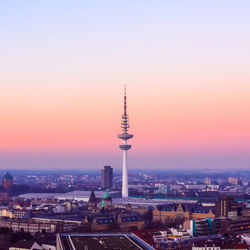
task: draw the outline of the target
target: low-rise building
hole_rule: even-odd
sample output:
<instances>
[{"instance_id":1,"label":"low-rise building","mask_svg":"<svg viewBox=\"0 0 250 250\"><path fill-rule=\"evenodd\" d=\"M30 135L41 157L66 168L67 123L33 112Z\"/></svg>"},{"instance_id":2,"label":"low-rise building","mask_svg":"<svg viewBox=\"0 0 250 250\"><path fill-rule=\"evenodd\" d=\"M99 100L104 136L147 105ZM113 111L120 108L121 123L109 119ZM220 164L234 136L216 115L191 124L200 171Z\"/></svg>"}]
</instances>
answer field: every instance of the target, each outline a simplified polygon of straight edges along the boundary
<instances>
[{"instance_id":1,"label":"low-rise building","mask_svg":"<svg viewBox=\"0 0 250 250\"><path fill-rule=\"evenodd\" d=\"M169 218L178 219L190 220L191 219L200 219L210 217L210 218L215 217L214 207L204 206L197 204L191 205L193 204L168 204L164 205L157 205L153 211L153 221L159 221L163 223Z\"/></svg>"},{"instance_id":2,"label":"low-rise building","mask_svg":"<svg viewBox=\"0 0 250 250\"><path fill-rule=\"evenodd\" d=\"M26 220L13 220L7 219L3 220L4 219L0 220L0 227L10 228L11 229L15 232L15 231L19 231L24 230L25 232L29 232L34 235L37 232L45 232L43 231L50 233L56 232L56 224L52 223L38 223Z\"/></svg>"},{"instance_id":3,"label":"low-rise building","mask_svg":"<svg viewBox=\"0 0 250 250\"><path fill-rule=\"evenodd\" d=\"M43 249L41 245L40 245L36 242L32 240L21 240L17 242L10 246L9 250L41 250Z\"/></svg>"}]
</instances>

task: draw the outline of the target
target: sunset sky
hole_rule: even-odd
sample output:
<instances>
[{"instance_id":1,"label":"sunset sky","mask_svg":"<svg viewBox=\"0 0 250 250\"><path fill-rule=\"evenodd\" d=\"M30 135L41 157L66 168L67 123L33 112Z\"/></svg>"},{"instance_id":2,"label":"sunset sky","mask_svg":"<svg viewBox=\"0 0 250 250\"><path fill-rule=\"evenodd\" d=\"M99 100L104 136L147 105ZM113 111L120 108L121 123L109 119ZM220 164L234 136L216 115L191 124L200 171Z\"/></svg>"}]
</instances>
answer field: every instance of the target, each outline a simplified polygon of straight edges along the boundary
<instances>
[{"instance_id":1,"label":"sunset sky","mask_svg":"<svg viewBox=\"0 0 250 250\"><path fill-rule=\"evenodd\" d=\"M133 146L129 153L129 169L175 169L205 169L250 168L250 1L213 0L199 1L149 1L145 0L127 1L74 1L53 0L17 1L1 1L0 6L0 169L19 169L23 168L42 169L95 169L108 164L120 170L122 162L122 154L118 146L121 141L115 136L120 132L124 84L127 84L128 111L131 125L130 131L135 137L129 141Z\"/></svg>"}]
</instances>

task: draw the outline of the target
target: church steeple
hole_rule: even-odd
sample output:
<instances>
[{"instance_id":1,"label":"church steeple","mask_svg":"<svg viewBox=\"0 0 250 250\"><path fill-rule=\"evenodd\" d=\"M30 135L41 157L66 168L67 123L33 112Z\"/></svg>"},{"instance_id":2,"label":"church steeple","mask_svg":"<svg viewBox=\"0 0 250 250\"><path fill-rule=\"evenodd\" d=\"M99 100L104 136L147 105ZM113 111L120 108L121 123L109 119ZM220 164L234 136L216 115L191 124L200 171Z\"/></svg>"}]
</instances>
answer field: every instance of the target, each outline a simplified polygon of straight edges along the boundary
<instances>
[{"instance_id":1,"label":"church steeple","mask_svg":"<svg viewBox=\"0 0 250 250\"><path fill-rule=\"evenodd\" d=\"M97 206L97 200L95 196L94 191L92 190L90 195L89 200L87 205L88 209L93 211L96 210Z\"/></svg>"}]
</instances>

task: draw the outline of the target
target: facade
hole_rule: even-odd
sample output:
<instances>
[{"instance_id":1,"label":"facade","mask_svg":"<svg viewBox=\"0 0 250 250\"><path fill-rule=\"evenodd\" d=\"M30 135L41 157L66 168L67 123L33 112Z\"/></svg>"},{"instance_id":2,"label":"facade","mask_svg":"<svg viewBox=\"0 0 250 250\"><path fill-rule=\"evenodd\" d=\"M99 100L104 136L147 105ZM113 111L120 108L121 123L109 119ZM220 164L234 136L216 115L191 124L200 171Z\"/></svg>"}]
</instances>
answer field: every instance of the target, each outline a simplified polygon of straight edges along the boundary
<instances>
[{"instance_id":1,"label":"facade","mask_svg":"<svg viewBox=\"0 0 250 250\"><path fill-rule=\"evenodd\" d=\"M232 177L228 177L228 183L235 185L239 184L238 183L238 178Z\"/></svg>"},{"instance_id":2,"label":"facade","mask_svg":"<svg viewBox=\"0 0 250 250\"><path fill-rule=\"evenodd\" d=\"M0 212L0 217L13 218L14 216L13 211L12 211L8 209L1 209Z\"/></svg>"},{"instance_id":3,"label":"facade","mask_svg":"<svg viewBox=\"0 0 250 250\"><path fill-rule=\"evenodd\" d=\"M113 168L112 168L109 166L104 166L104 169L101 170L101 187L106 189L107 188L112 188L113 184Z\"/></svg>"},{"instance_id":4,"label":"facade","mask_svg":"<svg viewBox=\"0 0 250 250\"><path fill-rule=\"evenodd\" d=\"M88 219L92 220L88 229L93 232L98 232L119 230L117 231L121 232L128 232L140 230L144 227L144 220L138 216L138 214L131 215L127 215L117 214L118 215L110 214L106 214L102 215L100 214L92 218L86 218L85 222ZM83 227L88 225L84 224Z\"/></svg>"},{"instance_id":5,"label":"facade","mask_svg":"<svg viewBox=\"0 0 250 250\"><path fill-rule=\"evenodd\" d=\"M222 216L229 217L235 219L237 218L237 202L235 202L233 198L229 196L225 196L220 198L219 199L215 205L215 213L216 217Z\"/></svg>"},{"instance_id":6,"label":"facade","mask_svg":"<svg viewBox=\"0 0 250 250\"><path fill-rule=\"evenodd\" d=\"M245 233L248 234L250 233L250 219L248 218L249 219L245 219L230 221L230 233L236 235Z\"/></svg>"},{"instance_id":7,"label":"facade","mask_svg":"<svg viewBox=\"0 0 250 250\"><path fill-rule=\"evenodd\" d=\"M205 183L206 185L210 185L211 183L211 179L208 177L205 178Z\"/></svg>"},{"instance_id":8,"label":"facade","mask_svg":"<svg viewBox=\"0 0 250 250\"><path fill-rule=\"evenodd\" d=\"M121 231L134 231L141 230L144 226L144 221L140 214L135 212L130 214L121 214L117 212L113 211L108 212L104 210L99 212L93 213L84 213L78 216L72 215L71 217L61 216L38 216L33 218L34 222L42 224L51 224L56 225L55 232L71 232L79 230L85 232L112 231L116 230Z\"/></svg>"},{"instance_id":9,"label":"facade","mask_svg":"<svg viewBox=\"0 0 250 250\"><path fill-rule=\"evenodd\" d=\"M192 220L191 219L190 224L191 234L194 236L205 236L217 234L221 231L222 225L222 220L219 218L204 218L206 219Z\"/></svg>"},{"instance_id":10,"label":"facade","mask_svg":"<svg viewBox=\"0 0 250 250\"><path fill-rule=\"evenodd\" d=\"M95 196L93 189L92 192L91 192L87 206L88 210L92 211L96 211L97 209L97 200Z\"/></svg>"},{"instance_id":11,"label":"facade","mask_svg":"<svg viewBox=\"0 0 250 250\"><path fill-rule=\"evenodd\" d=\"M2 185L5 190L9 190L10 188L13 184L13 178L8 172L3 176L2 181Z\"/></svg>"},{"instance_id":12,"label":"facade","mask_svg":"<svg viewBox=\"0 0 250 250\"><path fill-rule=\"evenodd\" d=\"M12 211L13 215L12 217L9 216L9 218L11 218L13 217L19 219L27 219L31 218L31 212L30 210L22 209L15 209Z\"/></svg>"},{"instance_id":13,"label":"facade","mask_svg":"<svg viewBox=\"0 0 250 250\"><path fill-rule=\"evenodd\" d=\"M50 223L40 223L32 222L25 220L0 220L0 227L3 227L11 229L15 232L15 231L19 231L24 230L25 232L29 232L34 235L37 232L41 232L45 231L49 233L57 232L56 231L56 224Z\"/></svg>"},{"instance_id":14,"label":"facade","mask_svg":"<svg viewBox=\"0 0 250 250\"><path fill-rule=\"evenodd\" d=\"M214 207L204 206L197 204L168 204L164 205L157 205L153 211L153 221L159 221L163 223L164 223L169 219L185 220L196 219L201 219L209 217L210 218L215 217Z\"/></svg>"},{"instance_id":15,"label":"facade","mask_svg":"<svg viewBox=\"0 0 250 250\"><path fill-rule=\"evenodd\" d=\"M249 235L250 231L250 219L231 220L231 219L224 217L217 217L213 218L208 218L192 220L189 221L189 225L186 223L184 223L184 228L189 229L190 229L191 235L196 236L205 236L219 234L223 235L224 234L228 234L236 236L240 234L245 234Z\"/></svg>"},{"instance_id":16,"label":"facade","mask_svg":"<svg viewBox=\"0 0 250 250\"><path fill-rule=\"evenodd\" d=\"M2 181L2 185L0 187L0 201L5 201L9 200L9 193L10 189L13 185L13 178L8 172L3 176Z\"/></svg>"},{"instance_id":17,"label":"facade","mask_svg":"<svg viewBox=\"0 0 250 250\"><path fill-rule=\"evenodd\" d=\"M123 129L123 133L118 135L117 137L122 140L123 140L123 144L122 144L119 146L120 148L123 152L123 166L122 185L122 197L128 197L128 182L127 163L127 149L128 151L131 147L131 145L127 144L127 140L131 139L133 136L132 134L128 134L128 128L130 127L129 124L127 111L126 96L126 88L125 86L124 103L124 112L122 116L121 128Z\"/></svg>"}]
</instances>

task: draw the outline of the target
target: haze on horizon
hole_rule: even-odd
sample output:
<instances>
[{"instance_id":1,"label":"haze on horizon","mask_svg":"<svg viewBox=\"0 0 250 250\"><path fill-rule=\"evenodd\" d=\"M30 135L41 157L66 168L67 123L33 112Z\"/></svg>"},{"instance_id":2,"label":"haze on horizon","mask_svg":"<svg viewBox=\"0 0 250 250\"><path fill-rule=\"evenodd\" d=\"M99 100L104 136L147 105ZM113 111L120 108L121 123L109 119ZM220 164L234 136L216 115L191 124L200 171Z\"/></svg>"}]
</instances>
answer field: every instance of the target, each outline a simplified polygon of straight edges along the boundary
<instances>
[{"instance_id":1,"label":"haze on horizon","mask_svg":"<svg viewBox=\"0 0 250 250\"><path fill-rule=\"evenodd\" d=\"M70 168L99 168L110 163L115 168L121 168L122 156L118 146L120 142L116 135L121 132L120 126L122 110L123 85L127 82L128 96L128 111L131 126L130 130L135 136L131 139L132 149L128 152L129 168L154 169L220 169L237 168L248 169L250 165L250 117L249 113L250 101L250 1L244 1L128 1L124 2L112 1L17 1L0 2L0 46L1 50L0 71L0 169L35 168L39 169Z\"/></svg>"}]
</instances>

